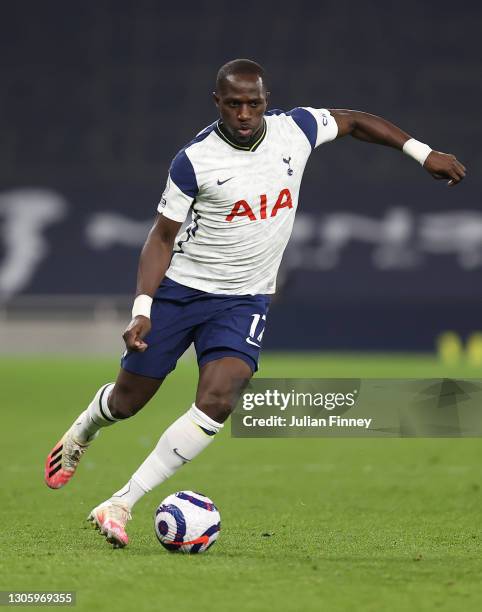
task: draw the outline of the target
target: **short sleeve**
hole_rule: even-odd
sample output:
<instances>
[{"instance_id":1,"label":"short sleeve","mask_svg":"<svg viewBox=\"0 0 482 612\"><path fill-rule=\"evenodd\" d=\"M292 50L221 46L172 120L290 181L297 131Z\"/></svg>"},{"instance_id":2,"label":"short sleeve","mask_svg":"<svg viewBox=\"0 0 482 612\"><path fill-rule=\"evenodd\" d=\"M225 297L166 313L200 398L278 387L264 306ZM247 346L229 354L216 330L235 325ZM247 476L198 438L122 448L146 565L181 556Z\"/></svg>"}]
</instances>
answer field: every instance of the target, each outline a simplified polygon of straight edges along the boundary
<instances>
[{"instance_id":1,"label":"short sleeve","mask_svg":"<svg viewBox=\"0 0 482 612\"><path fill-rule=\"evenodd\" d=\"M317 147L324 143L334 140L338 134L338 126L335 119L327 109L318 109L307 107L306 109L315 117L317 124L317 135L315 147Z\"/></svg>"},{"instance_id":2,"label":"short sleeve","mask_svg":"<svg viewBox=\"0 0 482 612\"><path fill-rule=\"evenodd\" d=\"M338 132L338 127L334 118L327 109L318 109L310 107L297 107L288 113L293 119L298 126L304 133L310 143L311 147L314 148L324 143L336 139Z\"/></svg>"},{"instance_id":3,"label":"short sleeve","mask_svg":"<svg viewBox=\"0 0 482 612\"><path fill-rule=\"evenodd\" d=\"M190 208L199 191L194 169L190 160L185 151L183 150L177 154L172 163L170 168L166 186L160 200L157 210L166 217L177 222L184 222L188 214Z\"/></svg>"}]
</instances>

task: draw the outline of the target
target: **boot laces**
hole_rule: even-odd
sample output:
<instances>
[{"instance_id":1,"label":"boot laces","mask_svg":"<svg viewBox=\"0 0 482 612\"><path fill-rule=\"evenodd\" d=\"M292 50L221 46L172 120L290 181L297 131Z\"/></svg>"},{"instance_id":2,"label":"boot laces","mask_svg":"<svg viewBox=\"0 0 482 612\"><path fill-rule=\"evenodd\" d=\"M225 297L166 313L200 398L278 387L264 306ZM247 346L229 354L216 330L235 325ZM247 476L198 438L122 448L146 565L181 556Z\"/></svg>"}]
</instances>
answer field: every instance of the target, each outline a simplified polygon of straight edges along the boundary
<instances>
[{"instance_id":1,"label":"boot laces","mask_svg":"<svg viewBox=\"0 0 482 612\"><path fill-rule=\"evenodd\" d=\"M69 470L74 470L88 447L87 445L81 445L76 442L72 438L65 444L64 442L63 465L64 469Z\"/></svg>"}]
</instances>

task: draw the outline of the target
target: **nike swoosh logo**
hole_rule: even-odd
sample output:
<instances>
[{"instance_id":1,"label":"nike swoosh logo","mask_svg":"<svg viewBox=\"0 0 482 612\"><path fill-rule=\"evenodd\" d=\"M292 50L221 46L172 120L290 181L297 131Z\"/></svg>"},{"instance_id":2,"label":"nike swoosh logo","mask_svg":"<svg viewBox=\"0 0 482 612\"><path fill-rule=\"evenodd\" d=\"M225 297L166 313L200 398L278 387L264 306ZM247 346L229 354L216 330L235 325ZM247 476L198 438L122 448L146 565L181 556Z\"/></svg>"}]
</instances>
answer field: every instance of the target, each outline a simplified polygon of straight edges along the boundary
<instances>
[{"instance_id":1,"label":"nike swoosh logo","mask_svg":"<svg viewBox=\"0 0 482 612\"><path fill-rule=\"evenodd\" d=\"M251 340L248 336L246 339L246 342L250 344L259 348L260 348L260 345Z\"/></svg>"},{"instance_id":2,"label":"nike swoosh logo","mask_svg":"<svg viewBox=\"0 0 482 612\"><path fill-rule=\"evenodd\" d=\"M227 182L233 178L235 177L231 177L225 180L221 181L218 179L217 181L217 185L221 186L222 185Z\"/></svg>"},{"instance_id":3,"label":"nike swoosh logo","mask_svg":"<svg viewBox=\"0 0 482 612\"><path fill-rule=\"evenodd\" d=\"M173 451L178 457L180 457L184 464L190 462L190 459L188 459L183 456L179 453L177 448L174 448Z\"/></svg>"}]
</instances>

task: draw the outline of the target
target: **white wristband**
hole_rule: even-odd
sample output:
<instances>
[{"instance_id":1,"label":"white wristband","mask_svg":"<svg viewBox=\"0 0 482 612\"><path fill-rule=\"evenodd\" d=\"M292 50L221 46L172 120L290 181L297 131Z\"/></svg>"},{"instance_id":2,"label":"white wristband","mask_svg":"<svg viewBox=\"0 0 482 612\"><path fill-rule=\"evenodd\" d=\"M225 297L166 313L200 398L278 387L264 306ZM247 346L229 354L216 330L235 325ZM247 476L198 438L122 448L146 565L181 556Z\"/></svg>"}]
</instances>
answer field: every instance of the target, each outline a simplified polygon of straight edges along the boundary
<instances>
[{"instance_id":1,"label":"white wristband","mask_svg":"<svg viewBox=\"0 0 482 612\"><path fill-rule=\"evenodd\" d=\"M428 145L421 142L415 139L411 138L405 142L403 146L403 152L411 157L417 161L423 166L425 161L432 150Z\"/></svg>"},{"instance_id":2,"label":"white wristband","mask_svg":"<svg viewBox=\"0 0 482 612\"><path fill-rule=\"evenodd\" d=\"M149 296L145 294L141 294L136 297L133 304L132 311L132 318L141 315L150 319L151 307L153 299Z\"/></svg>"}]
</instances>

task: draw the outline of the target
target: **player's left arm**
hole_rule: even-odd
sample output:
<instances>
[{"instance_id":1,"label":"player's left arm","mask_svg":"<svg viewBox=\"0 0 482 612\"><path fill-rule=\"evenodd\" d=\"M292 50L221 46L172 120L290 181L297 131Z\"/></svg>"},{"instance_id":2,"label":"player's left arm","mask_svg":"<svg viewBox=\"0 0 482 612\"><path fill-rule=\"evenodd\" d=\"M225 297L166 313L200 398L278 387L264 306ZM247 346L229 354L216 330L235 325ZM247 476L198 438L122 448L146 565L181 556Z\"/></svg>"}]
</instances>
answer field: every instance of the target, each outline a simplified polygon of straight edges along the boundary
<instances>
[{"instance_id":1,"label":"player's left arm","mask_svg":"<svg viewBox=\"0 0 482 612\"><path fill-rule=\"evenodd\" d=\"M432 150L428 146L414 139L408 134L392 123L380 117L364 112L345 109L328 109L338 125L338 133L337 138L349 135L363 141L388 146L402 150L415 159L436 179L448 179L448 186L456 185L465 177L466 169L463 164L458 161L454 155Z\"/></svg>"}]
</instances>

